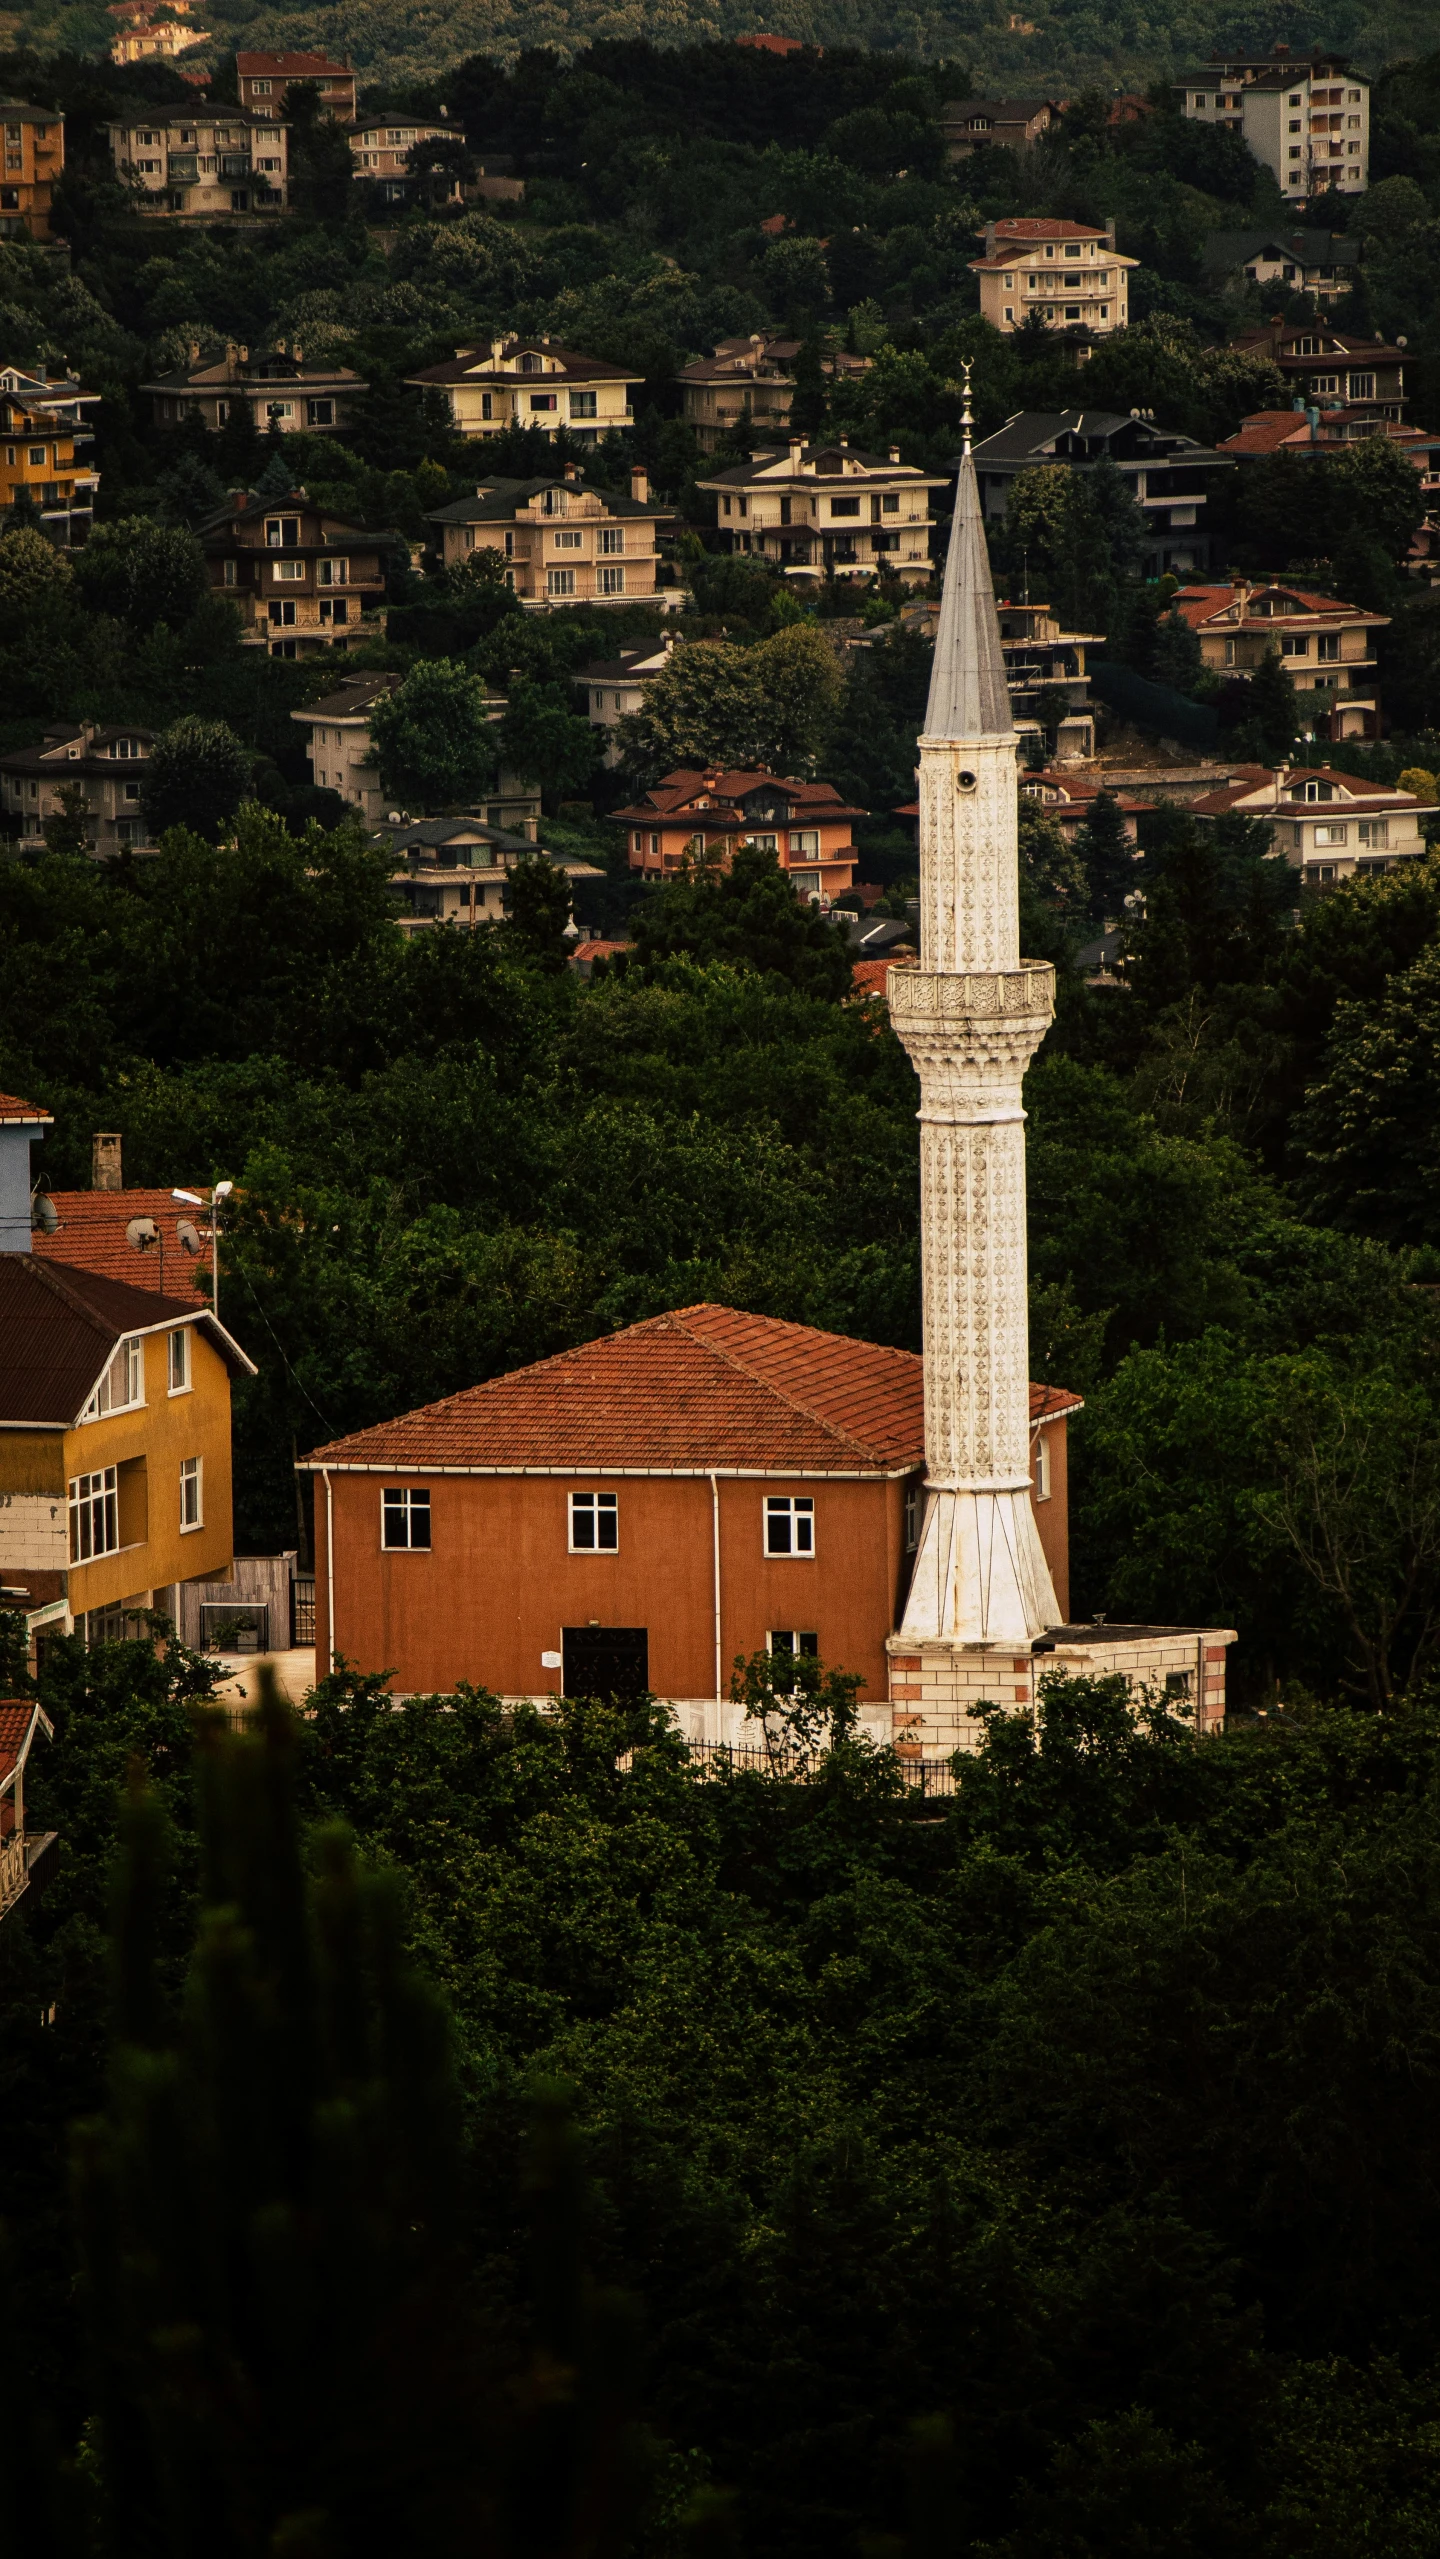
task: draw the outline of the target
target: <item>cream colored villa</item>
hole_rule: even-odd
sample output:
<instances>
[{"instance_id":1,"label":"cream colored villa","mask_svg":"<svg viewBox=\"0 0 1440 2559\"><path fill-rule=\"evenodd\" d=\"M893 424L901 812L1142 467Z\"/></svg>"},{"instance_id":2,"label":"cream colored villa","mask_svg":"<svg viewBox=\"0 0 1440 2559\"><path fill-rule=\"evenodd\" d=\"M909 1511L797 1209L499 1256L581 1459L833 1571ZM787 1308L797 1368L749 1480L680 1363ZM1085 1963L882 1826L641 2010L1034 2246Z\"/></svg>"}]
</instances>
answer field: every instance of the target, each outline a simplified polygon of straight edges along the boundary
<instances>
[{"instance_id":1,"label":"cream colored villa","mask_svg":"<svg viewBox=\"0 0 1440 2559\"><path fill-rule=\"evenodd\" d=\"M1382 871L1424 855L1427 848L1419 826L1420 801L1410 792L1373 785L1359 777L1322 767L1249 768L1227 787L1191 803L1191 814L1202 819L1232 814L1270 822L1274 854L1290 863L1308 887L1325 889L1359 873Z\"/></svg>"},{"instance_id":2,"label":"cream colored villa","mask_svg":"<svg viewBox=\"0 0 1440 2559\"><path fill-rule=\"evenodd\" d=\"M583 443L594 443L607 434L627 431L632 424L631 393L642 377L563 347L544 335L531 339L495 337L486 348L461 349L452 362L426 368L408 380L412 386L443 390L459 433L479 438L496 435L513 426L536 427L552 439L563 429Z\"/></svg>"},{"instance_id":3,"label":"cream colored villa","mask_svg":"<svg viewBox=\"0 0 1440 2559\"><path fill-rule=\"evenodd\" d=\"M1036 317L1054 332L1081 330L1098 337L1128 325L1128 275L1140 261L1117 253L1113 219L1100 229L1065 220L1036 217L1010 217L987 224L983 233L984 255L969 266L979 279L981 315L1003 334L1011 334Z\"/></svg>"},{"instance_id":4,"label":"cream colored villa","mask_svg":"<svg viewBox=\"0 0 1440 2559\"><path fill-rule=\"evenodd\" d=\"M718 533L727 552L761 555L791 577L895 574L910 587L927 582L930 576L931 492L946 482L902 463L896 447L883 458L868 454L841 438L831 444L806 444L794 438L785 449L756 452L749 463L724 470L697 485L716 495Z\"/></svg>"},{"instance_id":5,"label":"cream colored villa","mask_svg":"<svg viewBox=\"0 0 1440 2559\"><path fill-rule=\"evenodd\" d=\"M457 500L426 515L444 568L461 566L478 551L495 550L504 561L506 579L523 605L541 609L578 603L619 604L656 594L656 527L671 520L670 512L651 499L646 472L632 470L630 497L590 490L572 467L563 478L521 481L496 477L478 485L474 498Z\"/></svg>"}]
</instances>

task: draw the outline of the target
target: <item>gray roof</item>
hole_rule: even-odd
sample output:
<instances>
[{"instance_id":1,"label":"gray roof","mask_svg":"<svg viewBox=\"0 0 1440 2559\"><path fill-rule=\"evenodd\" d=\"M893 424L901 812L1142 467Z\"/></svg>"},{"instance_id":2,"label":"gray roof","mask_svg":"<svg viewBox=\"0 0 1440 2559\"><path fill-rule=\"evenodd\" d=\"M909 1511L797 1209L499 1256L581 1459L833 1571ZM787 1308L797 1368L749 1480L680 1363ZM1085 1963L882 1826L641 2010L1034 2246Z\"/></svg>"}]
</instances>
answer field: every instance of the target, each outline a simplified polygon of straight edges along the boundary
<instances>
[{"instance_id":1,"label":"gray roof","mask_svg":"<svg viewBox=\"0 0 1440 2559\"><path fill-rule=\"evenodd\" d=\"M1156 447L1156 455L1176 453L1188 461L1212 461L1230 468L1231 456L1216 453L1177 429L1164 427L1149 419L1097 409L1062 412L1021 412L1007 420L1004 426L975 446L975 461L983 465L1010 464L1022 468L1038 454L1049 454L1061 437L1077 439L1093 451L1072 458L1096 458L1116 436L1129 431L1136 443Z\"/></svg>"},{"instance_id":2,"label":"gray roof","mask_svg":"<svg viewBox=\"0 0 1440 2559\"><path fill-rule=\"evenodd\" d=\"M971 742L984 738L1011 738L1014 726L973 458L968 453L962 461L944 578L931 681L923 731L925 738Z\"/></svg>"},{"instance_id":3,"label":"gray roof","mask_svg":"<svg viewBox=\"0 0 1440 2559\"><path fill-rule=\"evenodd\" d=\"M573 493L598 496L613 516L638 517L648 520L667 519L671 511L652 502L642 502L554 474L525 480L496 478L479 483L475 496L456 500L425 514L427 524L476 524L484 522L511 522L532 497L547 490L569 490Z\"/></svg>"},{"instance_id":4,"label":"gray roof","mask_svg":"<svg viewBox=\"0 0 1440 2559\"><path fill-rule=\"evenodd\" d=\"M944 485L940 476L921 473L914 467L870 453L852 444L840 445L836 439L804 446L799 458L801 466L813 465L817 477L843 476L845 464L859 464L864 470L882 473L905 472L913 479L925 481L930 485ZM757 447L751 461L709 474L696 485L705 488L747 485L772 464L787 460L788 446Z\"/></svg>"},{"instance_id":5,"label":"gray roof","mask_svg":"<svg viewBox=\"0 0 1440 2559\"><path fill-rule=\"evenodd\" d=\"M1206 237L1202 250L1202 265L1214 269L1227 269L1264 253L1300 262L1307 266L1351 266L1359 263L1359 241L1317 227L1288 231L1278 226L1267 229L1213 232Z\"/></svg>"},{"instance_id":6,"label":"gray roof","mask_svg":"<svg viewBox=\"0 0 1440 2559\"><path fill-rule=\"evenodd\" d=\"M0 1253L0 1418L7 1422L72 1427L119 1340L126 1335L185 1323L204 1331L234 1374L257 1374L251 1362L211 1312L192 1297L181 1301L74 1267L60 1267L27 1254Z\"/></svg>"}]
</instances>

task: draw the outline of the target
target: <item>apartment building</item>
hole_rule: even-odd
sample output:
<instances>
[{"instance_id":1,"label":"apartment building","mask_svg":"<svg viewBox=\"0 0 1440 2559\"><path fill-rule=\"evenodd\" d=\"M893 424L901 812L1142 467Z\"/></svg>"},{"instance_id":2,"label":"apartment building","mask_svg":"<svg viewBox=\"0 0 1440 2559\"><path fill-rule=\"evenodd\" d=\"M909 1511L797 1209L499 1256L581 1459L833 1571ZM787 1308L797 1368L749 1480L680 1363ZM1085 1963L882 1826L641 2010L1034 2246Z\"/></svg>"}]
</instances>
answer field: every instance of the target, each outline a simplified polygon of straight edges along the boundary
<instances>
[{"instance_id":1,"label":"apartment building","mask_svg":"<svg viewBox=\"0 0 1440 2559\"><path fill-rule=\"evenodd\" d=\"M222 358L202 364L198 342L191 342L188 365L139 387L152 401L152 424L172 429L197 412L206 426L217 433L238 409L247 408L258 431L265 433L273 426L283 433L327 434L344 428L370 386L351 369L334 364L305 360L301 341L280 339L274 348L252 354L248 346L231 343Z\"/></svg>"},{"instance_id":2,"label":"apartment building","mask_svg":"<svg viewBox=\"0 0 1440 2559\"><path fill-rule=\"evenodd\" d=\"M64 117L59 111L14 99L0 99L0 121L4 130L4 166L0 181L0 239L48 240L52 237L49 218L53 193L65 166Z\"/></svg>"},{"instance_id":3,"label":"apartment building","mask_svg":"<svg viewBox=\"0 0 1440 2559\"><path fill-rule=\"evenodd\" d=\"M1359 240L1318 228L1276 229L1210 233L1202 250L1202 270L1208 282L1239 290L1248 285L1310 297L1322 306L1342 299L1353 289L1359 266Z\"/></svg>"},{"instance_id":4,"label":"apartment building","mask_svg":"<svg viewBox=\"0 0 1440 2559\"><path fill-rule=\"evenodd\" d=\"M237 85L242 106L256 116L273 120L279 118L286 89L296 87L313 90L323 111L339 122L354 123L357 113L355 73L349 63L331 59L319 53L239 51L236 55Z\"/></svg>"},{"instance_id":5,"label":"apartment building","mask_svg":"<svg viewBox=\"0 0 1440 2559\"><path fill-rule=\"evenodd\" d=\"M1103 336L1128 325L1128 274L1140 261L1117 253L1113 220L1102 229L1048 217L1009 217L988 223L983 232L984 256L968 263L978 278L982 316L1002 334L1012 334L1028 321L1040 320L1053 332Z\"/></svg>"},{"instance_id":6,"label":"apartment building","mask_svg":"<svg viewBox=\"0 0 1440 2559\"><path fill-rule=\"evenodd\" d=\"M1145 574L1194 573L1209 566L1208 498L1215 476L1234 467L1232 458L1142 416L1079 409L1061 413L1020 412L975 447L974 458L986 520L1004 515L1013 481L1021 472L1052 464L1084 470L1105 456L1116 465L1146 519Z\"/></svg>"},{"instance_id":7,"label":"apartment building","mask_svg":"<svg viewBox=\"0 0 1440 2559\"><path fill-rule=\"evenodd\" d=\"M1401 862L1422 858L1427 848L1419 823L1421 804L1412 793L1375 786L1356 776L1321 767L1256 767L1237 775L1228 786L1190 802L1190 814L1203 821L1232 813L1269 822L1274 856L1287 860L1307 888L1324 890L1356 875L1389 870Z\"/></svg>"},{"instance_id":8,"label":"apartment building","mask_svg":"<svg viewBox=\"0 0 1440 2559\"><path fill-rule=\"evenodd\" d=\"M1300 201L1335 189L1358 194L1368 188L1369 79L1348 68L1345 57L1318 53L1309 59L1291 56L1287 45L1277 44L1268 56L1215 58L1174 88L1182 115L1238 133L1288 196Z\"/></svg>"},{"instance_id":9,"label":"apartment building","mask_svg":"<svg viewBox=\"0 0 1440 2559\"><path fill-rule=\"evenodd\" d=\"M161 0L158 9L151 0L114 0L106 12L120 22L110 48L110 59L119 66L147 60L170 62L208 40L211 31L189 22L190 0Z\"/></svg>"},{"instance_id":10,"label":"apartment building","mask_svg":"<svg viewBox=\"0 0 1440 2559\"><path fill-rule=\"evenodd\" d=\"M1401 420L1406 404L1403 348L1384 342L1369 340L1314 324L1275 322L1245 333L1233 341L1238 350L1266 356L1276 365L1296 395L1306 401L1370 406L1377 418Z\"/></svg>"},{"instance_id":11,"label":"apartment building","mask_svg":"<svg viewBox=\"0 0 1440 2559\"><path fill-rule=\"evenodd\" d=\"M401 929L408 934L443 924L468 931L504 921L509 877L520 862L540 858L572 880L603 878L600 868L571 855L553 853L535 840L535 830L519 834L490 824L472 813L429 818L415 822L388 823L383 830L396 860L391 877Z\"/></svg>"},{"instance_id":12,"label":"apartment building","mask_svg":"<svg viewBox=\"0 0 1440 2559\"><path fill-rule=\"evenodd\" d=\"M199 530L213 588L237 607L244 645L266 648L272 656L291 658L333 648L342 650L362 637L362 616L383 600L387 580L380 539L319 507L299 488L284 500L242 492Z\"/></svg>"},{"instance_id":13,"label":"apartment building","mask_svg":"<svg viewBox=\"0 0 1440 2559\"><path fill-rule=\"evenodd\" d=\"M99 479L86 451L94 437L82 427L78 432L65 410L79 408L80 399L98 396L78 394L51 407L44 395L5 388L0 390L0 508L8 514L19 504L36 508L46 535L61 548L82 544L90 531ZM17 368L6 368L5 382L16 376Z\"/></svg>"},{"instance_id":14,"label":"apartment building","mask_svg":"<svg viewBox=\"0 0 1440 2559\"><path fill-rule=\"evenodd\" d=\"M1174 597L1174 608L1197 635L1206 667L1238 675L1253 673L1271 650L1277 650L1301 697L1301 714L1307 725L1331 741L1376 738L1380 732L1380 697L1373 636L1391 619L1332 597L1272 582L1258 584L1238 576L1223 585L1186 586Z\"/></svg>"},{"instance_id":15,"label":"apartment building","mask_svg":"<svg viewBox=\"0 0 1440 2559\"><path fill-rule=\"evenodd\" d=\"M619 762L618 725L622 718L643 708L647 686L668 662L676 641L669 631L658 642L620 651L614 659L590 661L575 670L573 682L585 691L587 713L591 723L607 732L604 762L612 768Z\"/></svg>"},{"instance_id":16,"label":"apartment building","mask_svg":"<svg viewBox=\"0 0 1440 2559\"><path fill-rule=\"evenodd\" d=\"M317 786L334 790L370 825L380 827L389 813L381 786L371 738L370 711L376 699L393 691L402 679L395 672L342 677L335 691L289 716L305 733L312 778ZM482 810L476 813L486 826L534 843L541 811L541 789L502 767ZM497 723L507 707L503 696L487 695L487 715Z\"/></svg>"},{"instance_id":17,"label":"apartment building","mask_svg":"<svg viewBox=\"0 0 1440 2559\"><path fill-rule=\"evenodd\" d=\"M1001 100L973 99L945 102L939 112L948 158L952 163L970 159L978 151L995 147L1023 153L1033 150L1038 142L1059 123L1063 104L1051 99L1030 99Z\"/></svg>"},{"instance_id":18,"label":"apartment building","mask_svg":"<svg viewBox=\"0 0 1440 2559\"><path fill-rule=\"evenodd\" d=\"M1055 760L1061 764L1092 759L1095 740L1087 651L1104 649L1105 634L1066 631L1052 605L1023 598L997 602L1002 651L1016 729L1030 752L1044 741L1038 713L1043 709L1049 726L1057 695L1067 706L1055 725ZM933 643L938 631L940 605L927 599L903 607L902 624ZM902 812L908 816L918 816L918 803Z\"/></svg>"},{"instance_id":19,"label":"apartment building","mask_svg":"<svg viewBox=\"0 0 1440 2559\"><path fill-rule=\"evenodd\" d=\"M680 372L684 418L704 451L713 451L724 434L786 435L795 391L794 369L802 341L776 333L755 333L722 341L710 357L694 361ZM871 359L828 347L822 357L822 371L831 379L852 379L870 370Z\"/></svg>"},{"instance_id":20,"label":"apartment building","mask_svg":"<svg viewBox=\"0 0 1440 2559\"><path fill-rule=\"evenodd\" d=\"M143 768L153 745L153 731L135 726L104 726L85 722L57 724L46 728L39 744L0 755L0 830L25 853L43 850L45 820L64 811L63 794L81 793L91 849L101 857L147 847L150 833L142 809Z\"/></svg>"},{"instance_id":21,"label":"apartment building","mask_svg":"<svg viewBox=\"0 0 1440 2559\"><path fill-rule=\"evenodd\" d=\"M833 443L807 444L793 438L783 450L758 451L748 464L737 465L697 484L716 496L718 530L725 550L766 558L789 577L895 575L910 586L926 583L930 575L931 493L947 481L901 463L897 446L884 458L865 453L841 437Z\"/></svg>"},{"instance_id":22,"label":"apartment building","mask_svg":"<svg viewBox=\"0 0 1440 2559\"><path fill-rule=\"evenodd\" d=\"M716 861L725 868L741 844L753 844L774 853L799 894L825 905L851 887L858 855L853 839L853 824L869 812L844 804L833 785L773 774L767 770L681 769L656 782L635 805L612 812L613 822L626 828L629 867L655 877L675 873L688 864Z\"/></svg>"},{"instance_id":23,"label":"apartment building","mask_svg":"<svg viewBox=\"0 0 1440 2559\"><path fill-rule=\"evenodd\" d=\"M256 114L231 107L162 109L107 127L115 175L133 191L136 208L143 215L193 225L237 218L260 220L284 215L288 204L288 127Z\"/></svg>"},{"instance_id":24,"label":"apartment building","mask_svg":"<svg viewBox=\"0 0 1440 2559\"><path fill-rule=\"evenodd\" d=\"M417 144L463 139L457 128L447 123L431 124L390 116L353 130L349 137L355 179L378 187L386 202L406 202L423 186L428 193L431 180L418 178L409 168L409 153ZM460 177L454 176L448 188L449 197L458 203L465 193Z\"/></svg>"},{"instance_id":25,"label":"apartment building","mask_svg":"<svg viewBox=\"0 0 1440 2559\"><path fill-rule=\"evenodd\" d=\"M479 438L497 435L514 426L535 427L551 439L563 431L585 443L595 443L606 434L627 432L633 422L631 393L643 376L562 347L543 334L537 338L494 337L485 348L460 349L451 362L426 368L406 380L414 387L439 389L446 397L457 432Z\"/></svg>"},{"instance_id":26,"label":"apartment building","mask_svg":"<svg viewBox=\"0 0 1440 2559\"><path fill-rule=\"evenodd\" d=\"M670 511L653 502L644 470L632 471L629 498L589 489L573 468L561 478L520 481L499 478L479 483L474 498L457 500L427 515L444 568L461 565L478 551L490 549L504 558L506 578L523 605L538 610L580 602L616 604L654 596L656 589L656 528L673 520Z\"/></svg>"}]
</instances>

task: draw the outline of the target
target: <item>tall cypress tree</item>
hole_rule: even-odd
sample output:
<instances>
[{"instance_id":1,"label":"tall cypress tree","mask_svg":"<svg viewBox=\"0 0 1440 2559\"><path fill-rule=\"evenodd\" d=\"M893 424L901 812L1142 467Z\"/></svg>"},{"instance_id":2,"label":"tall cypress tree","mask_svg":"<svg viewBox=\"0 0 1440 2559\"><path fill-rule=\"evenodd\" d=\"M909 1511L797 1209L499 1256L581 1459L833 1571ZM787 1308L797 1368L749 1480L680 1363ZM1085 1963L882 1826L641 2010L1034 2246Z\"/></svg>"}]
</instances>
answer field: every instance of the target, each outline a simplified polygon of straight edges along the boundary
<instances>
[{"instance_id":1,"label":"tall cypress tree","mask_svg":"<svg viewBox=\"0 0 1440 2559\"><path fill-rule=\"evenodd\" d=\"M1121 917L1125 896L1137 885L1134 849L1126 836L1123 815L1113 794L1103 790L1097 795L1086 822L1077 830L1075 848L1085 871L1089 911L1093 921L1103 927Z\"/></svg>"}]
</instances>

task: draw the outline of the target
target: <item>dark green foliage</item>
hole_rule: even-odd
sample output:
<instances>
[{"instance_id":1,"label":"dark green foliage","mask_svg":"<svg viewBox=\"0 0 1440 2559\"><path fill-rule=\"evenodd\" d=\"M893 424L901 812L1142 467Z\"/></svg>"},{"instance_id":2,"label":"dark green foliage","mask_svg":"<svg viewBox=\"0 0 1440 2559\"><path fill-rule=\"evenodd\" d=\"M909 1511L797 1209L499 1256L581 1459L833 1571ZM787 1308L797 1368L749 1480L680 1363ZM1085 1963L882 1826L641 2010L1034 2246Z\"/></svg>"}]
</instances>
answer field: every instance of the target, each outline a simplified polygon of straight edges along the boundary
<instances>
[{"instance_id":1,"label":"dark green foliage","mask_svg":"<svg viewBox=\"0 0 1440 2559\"><path fill-rule=\"evenodd\" d=\"M773 853L751 844L740 845L727 868L698 866L656 888L636 911L633 928L638 957L650 967L681 955L703 961L724 960L783 977L805 994L838 997L849 985L851 963L839 931L797 894Z\"/></svg>"},{"instance_id":2,"label":"dark green foliage","mask_svg":"<svg viewBox=\"0 0 1440 2559\"><path fill-rule=\"evenodd\" d=\"M73 562L78 591L92 612L107 614L126 625L137 638L149 634L158 623L176 631L188 620L209 587L203 555L193 534L182 525L162 526L135 516L113 524L100 523Z\"/></svg>"},{"instance_id":3,"label":"dark green foliage","mask_svg":"<svg viewBox=\"0 0 1440 2559\"><path fill-rule=\"evenodd\" d=\"M370 723L382 788L401 808L417 813L472 806L495 778L499 760L497 738L486 707L484 684L459 661L442 657L422 659L390 694L373 703Z\"/></svg>"},{"instance_id":4,"label":"dark green foliage","mask_svg":"<svg viewBox=\"0 0 1440 2559\"><path fill-rule=\"evenodd\" d=\"M188 716L157 737L144 767L141 796L151 830L157 838L171 828L183 828L212 842L227 829L249 788L253 757L225 723Z\"/></svg>"},{"instance_id":5,"label":"dark green foliage","mask_svg":"<svg viewBox=\"0 0 1440 2559\"><path fill-rule=\"evenodd\" d=\"M570 884L562 868L538 855L518 863L507 877L505 895L508 941L517 954L552 973L566 966L570 945L565 932L571 916Z\"/></svg>"},{"instance_id":6,"label":"dark green foliage","mask_svg":"<svg viewBox=\"0 0 1440 2559\"><path fill-rule=\"evenodd\" d=\"M1102 925L1122 919L1126 898L1137 888L1136 850L1127 835L1124 816L1114 795L1103 788L1091 805L1089 815L1076 833L1074 852L1083 871L1091 920Z\"/></svg>"}]
</instances>

